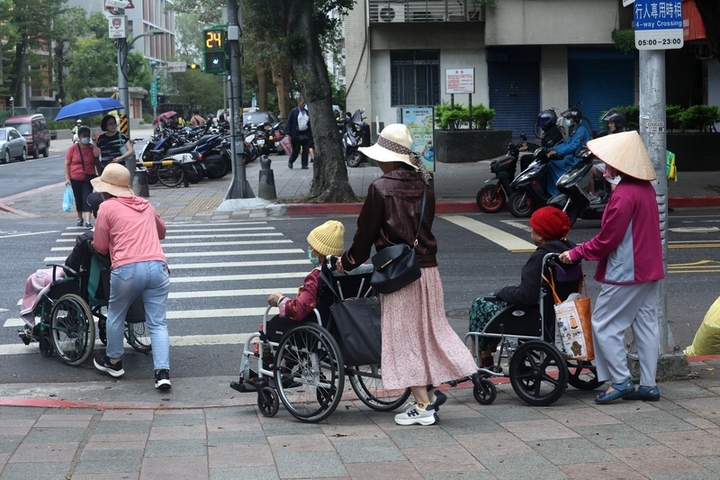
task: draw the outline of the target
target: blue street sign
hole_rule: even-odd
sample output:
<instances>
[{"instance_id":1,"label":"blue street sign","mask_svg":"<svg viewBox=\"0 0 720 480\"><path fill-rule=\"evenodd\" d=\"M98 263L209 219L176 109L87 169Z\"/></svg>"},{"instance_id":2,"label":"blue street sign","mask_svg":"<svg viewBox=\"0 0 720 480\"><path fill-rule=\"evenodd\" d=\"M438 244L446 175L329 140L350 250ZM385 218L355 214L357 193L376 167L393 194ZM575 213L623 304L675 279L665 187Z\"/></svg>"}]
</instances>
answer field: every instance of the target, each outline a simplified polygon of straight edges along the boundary
<instances>
[{"instance_id":1,"label":"blue street sign","mask_svg":"<svg viewBox=\"0 0 720 480\"><path fill-rule=\"evenodd\" d=\"M636 48L650 50L678 49L684 45L683 34L682 0L636 0L633 6L635 38Z\"/></svg>"}]
</instances>

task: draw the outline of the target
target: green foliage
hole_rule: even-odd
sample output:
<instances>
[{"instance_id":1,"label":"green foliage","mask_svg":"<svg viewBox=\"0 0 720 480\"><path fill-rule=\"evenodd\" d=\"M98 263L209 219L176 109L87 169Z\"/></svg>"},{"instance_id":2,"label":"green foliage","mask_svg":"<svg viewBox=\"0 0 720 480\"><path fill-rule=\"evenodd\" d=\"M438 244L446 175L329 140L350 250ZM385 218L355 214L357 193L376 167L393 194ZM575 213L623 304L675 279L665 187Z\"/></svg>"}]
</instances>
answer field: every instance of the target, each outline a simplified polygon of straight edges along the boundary
<instances>
[{"instance_id":1,"label":"green foliage","mask_svg":"<svg viewBox=\"0 0 720 480\"><path fill-rule=\"evenodd\" d=\"M681 128L682 121L681 116L683 112L683 107L679 105L666 105L666 114L667 130L675 130Z\"/></svg>"},{"instance_id":2,"label":"green foliage","mask_svg":"<svg viewBox=\"0 0 720 480\"><path fill-rule=\"evenodd\" d=\"M460 104L443 103L439 105L436 105L434 110L435 116L436 127L443 130L456 130L469 127L471 118L468 108ZM473 105L472 120L472 125L473 129L486 130L494 119L495 111L481 104Z\"/></svg>"},{"instance_id":3,"label":"green foliage","mask_svg":"<svg viewBox=\"0 0 720 480\"><path fill-rule=\"evenodd\" d=\"M629 52L635 50L635 35L633 29L622 29L620 30L616 29L611 32L611 37L616 46L616 48L624 52Z\"/></svg>"},{"instance_id":4,"label":"green foliage","mask_svg":"<svg viewBox=\"0 0 720 480\"><path fill-rule=\"evenodd\" d=\"M703 105L695 105L686 109L680 114L681 128L684 130L698 130L702 132L707 132L714 131L714 124L720 122L720 110L717 106Z\"/></svg>"},{"instance_id":5,"label":"green foliage","mask_svg":"<svg viewBox=\"0 0 720 480\"><path fill-rule=\"evenodd\" d=\"M206 112L213 112L222 106L223 97L222 84L218 77L203 72L198 70L189 70L185 72L171 74L171 84L167 91L177 92L170 95L171 103L176 103L187 105L190 110L196 109Z\"/></svg>"}]
</instances>

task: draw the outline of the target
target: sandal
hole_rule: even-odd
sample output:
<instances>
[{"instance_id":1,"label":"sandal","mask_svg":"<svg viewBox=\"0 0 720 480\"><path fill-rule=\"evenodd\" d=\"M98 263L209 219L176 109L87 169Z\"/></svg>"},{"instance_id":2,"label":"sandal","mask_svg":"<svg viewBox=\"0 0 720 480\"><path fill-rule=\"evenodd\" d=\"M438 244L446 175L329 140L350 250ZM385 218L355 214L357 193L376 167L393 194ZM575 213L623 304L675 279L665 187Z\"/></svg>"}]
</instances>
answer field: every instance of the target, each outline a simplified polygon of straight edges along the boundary
<instances>
[{"instance_id":1,"label":"sandal","mask_svg":"<svg viewBox=\"0 0 720 480\"><path fill-rule=\"evenodd\" d=\"M623 397L624 400L630 400L655 401L659 401L660 394L657 385L653 386L639 386L637 390Z\"/></svg>"},{"instance_id":2,"label":"sandal","mask_svg":"<svg viewBox=\"0 0 720 480\"><path fill-rule=\"evenodd\" d=\"M621 383L611 383L609 387L613 390L608 389L608 391L601 393L596 397L595 402L601 404L609 403L620 398L631 394L635 392L635 388L631 377L629 377Z\"/></svg>"}]
</instances>

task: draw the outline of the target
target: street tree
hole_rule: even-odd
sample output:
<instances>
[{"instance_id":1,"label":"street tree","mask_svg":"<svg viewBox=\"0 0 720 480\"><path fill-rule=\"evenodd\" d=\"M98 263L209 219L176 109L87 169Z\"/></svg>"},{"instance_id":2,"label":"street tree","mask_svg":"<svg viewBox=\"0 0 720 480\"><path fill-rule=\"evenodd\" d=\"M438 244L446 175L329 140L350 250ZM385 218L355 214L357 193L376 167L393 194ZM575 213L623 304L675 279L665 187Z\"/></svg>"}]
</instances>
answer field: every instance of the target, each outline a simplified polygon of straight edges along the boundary
<instances>
[{"instance_id":1,"label":"street tree","mask_svg":"<svg viewBox=\"0 0 720 480\"><path fill-rule=\"evenodd\" d=\"M65 78L66 76L65 67L71 54L74 43L77 38L87 34L87 21L84 9L80 7L75 7L63 11L57 18L53 19L50 26L52 33L53 44L54 42L52 60L55 74L53 80L53 87L57 94L57 98L61 104L65 104Z\"/></svg>"},{"instance_id":2,"label":"street tree","mask_svg":"<svg viewBox=\"0 0 720 480\"><path fill-rule=\"evenodd\" d=\"M222 84L217 76L206 74L199 70L189 70L185 72L171 74L170 86L168 90L173 93L168 94L172 103L177 103L189 106L191 110L197 109L204 112L216 111L218 105L222 105L223 95Z\"/></svg>"}]
</instances>

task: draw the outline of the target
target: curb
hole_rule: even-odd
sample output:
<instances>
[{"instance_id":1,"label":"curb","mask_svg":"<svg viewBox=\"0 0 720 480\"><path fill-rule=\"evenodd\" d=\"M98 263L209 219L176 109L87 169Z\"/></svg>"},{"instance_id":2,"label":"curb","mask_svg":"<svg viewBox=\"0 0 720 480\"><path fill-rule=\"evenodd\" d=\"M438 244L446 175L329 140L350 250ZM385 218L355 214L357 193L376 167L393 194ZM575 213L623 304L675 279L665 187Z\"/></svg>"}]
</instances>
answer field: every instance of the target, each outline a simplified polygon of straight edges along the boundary
<instances>
[{"instance_id":1,"label":"curb","mask_svg":"<svg viewBox=\"0 0 720 480\"><path fill-rule=\"evenodd\" d=\"M309 203L307 204L287 204L285 213L289 216L300 215L342 214L358 214L361 210L363 203ZM435 213L479 213L479 209L474 201L436 201Z\"/></svg>"},{"instance_id":2,"label":"curb","mask_svg":"<svg viewBox=\"0 0 720 480\"><path fill-rule=\"evenodd\" d=\"M670 197L668 203L669 207L675 208L676 207L709 207L720 206L720 196L705 196L701 197L679 196L677 197Z\"/></svg>"}]
</instances>

